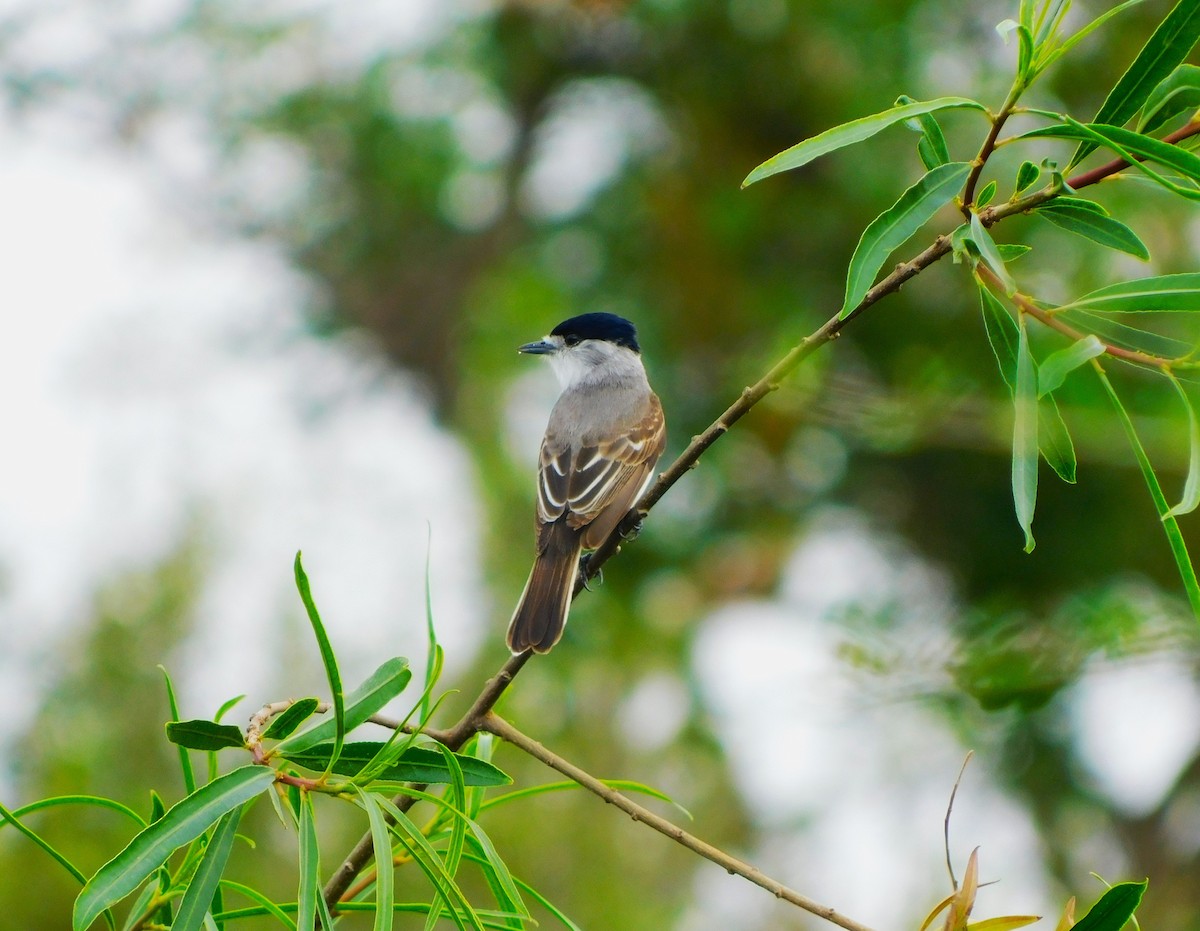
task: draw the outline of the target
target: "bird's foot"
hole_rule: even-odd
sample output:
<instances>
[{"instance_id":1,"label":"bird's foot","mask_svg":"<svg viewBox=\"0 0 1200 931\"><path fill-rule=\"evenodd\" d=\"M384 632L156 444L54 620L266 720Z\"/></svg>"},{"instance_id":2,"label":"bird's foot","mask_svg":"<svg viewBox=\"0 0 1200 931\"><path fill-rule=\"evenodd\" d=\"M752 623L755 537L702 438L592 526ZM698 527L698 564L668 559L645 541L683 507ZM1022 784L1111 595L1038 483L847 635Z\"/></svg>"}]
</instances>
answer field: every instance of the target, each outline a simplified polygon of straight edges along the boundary
<instances>
[{"instance_id":1,"label":"bird's foot","mask_svg":"<svg viewBox=\"0 0 1200 931\"><path fill-rule=\"evenodd\" d=\"M639 513L636 521L625 531L621 533L621 540L627 542L635 540L642 532L644 520L644 514Z\"/></svg>"},{"instance_id":2,"label":"bird's foot","mask_svg":"<svg viewBox=\"0 0 1200 931\"><path fill-rule=\"evenodd\" d=\"M592 591L591 586L589 583L594 580L602 584L603 580L602 569L597 570L593 577L589 572L589 564L593 553L586 553L581 556L578 568L578 582L585 590Z\"/></svg>"}]
</instances>

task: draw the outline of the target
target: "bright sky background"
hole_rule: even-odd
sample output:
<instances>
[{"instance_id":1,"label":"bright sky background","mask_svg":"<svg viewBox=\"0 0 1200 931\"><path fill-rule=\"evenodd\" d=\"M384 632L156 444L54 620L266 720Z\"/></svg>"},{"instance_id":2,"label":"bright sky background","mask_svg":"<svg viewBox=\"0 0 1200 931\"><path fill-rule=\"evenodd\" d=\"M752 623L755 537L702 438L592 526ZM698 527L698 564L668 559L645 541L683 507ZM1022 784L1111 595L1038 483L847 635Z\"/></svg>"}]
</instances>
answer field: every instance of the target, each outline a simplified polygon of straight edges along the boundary
<instances>
[{"instance_id":1,"label":"bright sky background","mask_svg":"<svg viewBox=\"0 0 1200 931\"><path fill-rule=\"evenodd\" d=\"M56 671L57 647L87 619L95 590L121 573L151 566L198 529L209 546L197 637L174 669L187 714L205 715L230 694L249 693L245 708L319 685L261 676L260 656L273 654L299 617L290 561L300 547L349 682L362 677L386 655L423 656L426 538L432 527L431 572L437 623L452 668L463 668L486 637L500 638L505 607L491 604L482 587L476 536L481 520L469 459L458 441L439 428L411 379L388 368L366 337L315 340L304 331L304 310L315 295L278 249L207 226L165 192L162 174L205 176L209 143L191 122L162 138L164 163L98 139L68 108L19 123L0 111L0 163L3 338L0 342L0 700L0 748L26 725ZM798 544L782 592L771 602L729 605L712 616L699 639L693 665L723 738L739 760L738 783L769 841L746 855L765 870L869 923L887 926L917 877L941 868L941 816L964 750L921 705L865 702L822 615L853 600L899 600L901 622L925 630L957 609L948 581L843 511L829 511ZM1132 812L1153 807L1200 740L1200 699L1190 670L1165 659L1089 674L1071 695L1080 737L1096 788ZM978 758L959 793L954 825L957 865L980 843L986 879L1003 865L1004 890L991 901L1056 912L1040 877L1036 835L1023 812L996 788ZM467 7L386 3L412 13L391 32L378 30L380 4L293 4L316 12L324 30L309 39L336 67L356 68L378 49L431 36ZM562 162L544 161L526 193L547 215L580 206L616 157L605 149L588 162L588 123L562 108ZM758 889L700 871L695 908L680 927L755 928L774 903ZM681 720L686 695L675 677L661 674L637 689L622 714L630 731L665 743ZM89 54L95 8L64 9L26 54ZM263 152L262 176L273 177L281 200L305 177L285 152ZM643 101L622 84L601 102L621 121L654 122ZM124 27L161 15L164 6L129 4ZM505 131L483 108L476 129ZM541 422L513 426L514 435L536 436Z\"/></svg>"}]
</instances>

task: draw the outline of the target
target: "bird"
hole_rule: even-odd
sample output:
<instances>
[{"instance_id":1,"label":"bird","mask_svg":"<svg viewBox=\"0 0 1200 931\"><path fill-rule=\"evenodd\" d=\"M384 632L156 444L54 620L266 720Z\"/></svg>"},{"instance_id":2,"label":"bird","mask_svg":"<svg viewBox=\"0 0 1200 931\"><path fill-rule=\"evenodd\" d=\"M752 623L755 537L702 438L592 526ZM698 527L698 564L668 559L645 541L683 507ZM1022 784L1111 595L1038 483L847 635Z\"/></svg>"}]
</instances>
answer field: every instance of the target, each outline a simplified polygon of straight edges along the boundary
<instances>
[{"instance_id":1,"label":"bird","mask_svg":"<svg viewBox=\"0 0 1200 931\"><path fill-rule=\"evenodd\" d=\"M507 631L507 645L514 655L548 652L562 638L582 552L598 548L639 500L649 484L667 438L661 402L649 385L634 324L612 313L591 312L566 319L541 340L518 346L518 352L547 358L562 388L551 412L540 449L535 519L537 556Z\"/></svg>"}]
</instances>

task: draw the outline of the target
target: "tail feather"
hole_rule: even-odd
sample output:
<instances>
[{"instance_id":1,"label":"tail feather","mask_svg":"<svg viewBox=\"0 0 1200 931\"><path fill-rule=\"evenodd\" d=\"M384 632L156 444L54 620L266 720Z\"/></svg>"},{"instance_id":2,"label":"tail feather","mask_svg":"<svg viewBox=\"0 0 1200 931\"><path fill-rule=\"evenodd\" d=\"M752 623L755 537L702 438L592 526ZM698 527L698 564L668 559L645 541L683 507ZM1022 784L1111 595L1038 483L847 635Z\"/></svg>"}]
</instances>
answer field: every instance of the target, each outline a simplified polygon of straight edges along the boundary
<instances>
[{"instance_id":1,"label":"tail feather","mask_svg":"<svg viewBox=\"0 0 1200 931\"><path fill-rule=\"evenodd\" d=\"M546 653L558 642L565 627L582 547L582 535L563 522L547 526L544 547L536 559L520 601L514 613L507 632L507 646L516 655L530 649L538 653Z\"/></svg>"}]
</instances>

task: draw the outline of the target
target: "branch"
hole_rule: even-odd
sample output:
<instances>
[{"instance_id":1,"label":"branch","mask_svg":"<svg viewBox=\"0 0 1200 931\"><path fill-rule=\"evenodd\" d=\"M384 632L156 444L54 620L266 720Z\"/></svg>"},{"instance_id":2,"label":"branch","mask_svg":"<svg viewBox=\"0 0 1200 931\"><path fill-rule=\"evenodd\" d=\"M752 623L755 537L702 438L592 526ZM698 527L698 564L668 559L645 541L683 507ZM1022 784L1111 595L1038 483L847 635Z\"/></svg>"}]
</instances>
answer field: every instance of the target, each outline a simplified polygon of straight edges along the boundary
<instances>
[{"instance_id":1,"label":"branch","mask_svg":"<svg viewBox=\"0 0 1200 931\"><path fill-rule=\"evenodd\" d=\"M674 824L639 805L583 770L558 756L493 713L489 713L482 722L482 729L512 744L627 814L635 821L643 823L733 874L739 875L781 899L850 931L871 931L867 927L787 887L746 863L703 841Z\"/></svg>"},{"instance_id":2,"label":"branch","mask_svg":"<svg viewBox=\"0 0 1200 931\"><path fill-rule=\"evenodd\" d=\"M897 292L909 280L952 251L950 236L940 234L929 246L878 282L846 316L836 314L795 346L758 381L744 389L739 397L705 430L694 437L681 455L660 476L644 497L591 556L573 594L583 589L583 580L593 578L652 509L683 475L696 466L703 453L759 402L778 388L782 380L818 349L838 337L844 327L884 297ZM446 731L424 730L455 751L476 733L487 728L493 706L532 654L528 653L510 657L496 675L489 679L469 710ZM327 883L322 894L332 910L350 886L356 876L373 858L373 846L371 834L366 832ZM1060 186L1054 184L1018 200L989 207L979 213L981 222L987 227L1018 213L1029 211L1061 194ZM1068 180L1071 189L1078 190L1128 167L1129 163L1119 160ZM1173 143L1200 133L1200 122L1192 123L1163 140ZM393 800L401 811L407 811L416 801L411 795L400 795ZM861 928L852 924L842 927Z\"/></svg>"},{"instance_id":3,"label":"branch","mask_svg":"<svg viewBox=\"0 0 1200 931\"><path fill-rule=\"evenodd\" d=\"M1067 180L1067 184L1075 190L1098 182L1121 171L1132 164L1123 158L1116 158L1111 161L1085 172L1079 174ZM1164 137L1161 141L1171 144L1176 144L1185 139L1200 133L1200 121L1192 121L1174 132ZM1146 161L1145 157L1138 155L1137 162Z\"/></svg>"}]
</instances>

